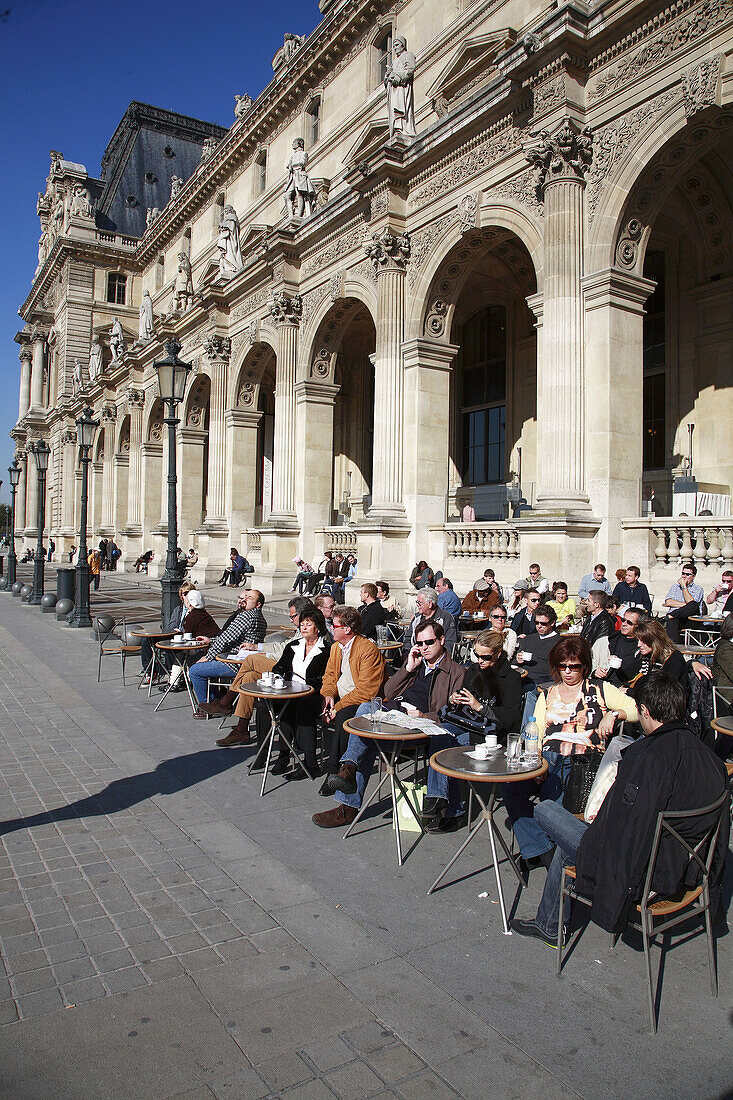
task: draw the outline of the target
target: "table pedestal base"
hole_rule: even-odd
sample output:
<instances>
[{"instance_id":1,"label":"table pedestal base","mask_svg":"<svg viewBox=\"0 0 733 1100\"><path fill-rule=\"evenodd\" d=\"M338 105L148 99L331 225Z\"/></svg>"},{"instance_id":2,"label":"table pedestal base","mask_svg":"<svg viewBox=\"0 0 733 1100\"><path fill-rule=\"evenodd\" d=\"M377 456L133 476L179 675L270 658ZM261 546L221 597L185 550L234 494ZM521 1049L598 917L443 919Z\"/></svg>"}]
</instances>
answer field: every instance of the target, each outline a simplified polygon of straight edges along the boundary
<instances>
[{"instance_id":1,"label":"table pedestal base","mask_svg":"<svg viewBox=\"0 0 733 1100\"><path fill-rule=\"evenodd\" d=\"M285 733L281 726L282 718L288 705L287 700L279 714L276 713L271 698L264 697L270 716L270 729L264 742L257 750L248 768L248 775L251 775L266 744L267 751L261 788L260 797L264 796L271 758L276 736L281 737L311 780L315 778L310 772L295 743L295 738L291 741L290 737Z\"/></svg>"},{"instance_id":2,"label":"table pedestal base","mask_svg":"<svg viewBox=\"0 0 733 1100\"><path fill-rule=\"evenodd\" d=\"M390 786L398 864L402 866L403 858L399 820L397 809L397 787L399 787L403 797L420 829L421 837L425 832L422 823L399 776L396 763L403 748L403 742L395 742L389 758L377 743L377 750L384 766L384 771L376 787L366 802L362 804L357 815L344 834L342 839L346 839L361 819L366 810L376 799L385 783L389 782Z\"/></svg>"}]
</instances>

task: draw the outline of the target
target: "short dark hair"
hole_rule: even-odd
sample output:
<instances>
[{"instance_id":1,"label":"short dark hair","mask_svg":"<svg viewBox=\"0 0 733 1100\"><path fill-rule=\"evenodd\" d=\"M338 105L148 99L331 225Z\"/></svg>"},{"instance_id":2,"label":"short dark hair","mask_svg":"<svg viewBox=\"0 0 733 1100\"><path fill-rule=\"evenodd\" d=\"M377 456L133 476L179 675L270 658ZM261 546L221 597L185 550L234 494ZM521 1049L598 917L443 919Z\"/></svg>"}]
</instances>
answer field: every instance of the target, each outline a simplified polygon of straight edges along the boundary
<instances>
[{"instance_id":1,"label":"short dark hair","mask_svg":"<svg viewBox=\"0 0 733 1100\"><path fill-rule=\"evenodd\" d=\"M591 589L588 596L592 596L601 609L606 609L606 595L603 590L595 589Z\"/></svg>"},{"instance_id":2,"label":"short dark hair","mask_svg":"<svg viewBox=\"0 0 733 1100\"><path fill-rule=\"evenodd\" d=\"M554 626L557 621L557 615L554 609L547 604L541 604L535 614L535 622L538 615L539 616L544 616L549 620L550 626Z\"/></svg>"},{"instance_id":3,"label":"short dark hair","mask_svg":"<svg viewBox=\"0 0 733 1100\"><path fill-rule=\"evenodd\" d=\"M539 596L541 595L536 588L531 588L524 591L525 599L531 595L535 595Z\"/></svg>"},{"instance_id":4,"label":"short dark hair","mask_svg":"<svg viewBox=\"0 0 733 1100\"><path fill-rule=\"evenodd\" d=\"M378 580L376 583L377 587L379 587L384 591L386 595L389 595L390 589L389 583L383 580Z\"/></svg>"},{"instance_id":5,"label":"short dark hair","mask_svg":"<svg viewBox=\"0 0 733 1100\"><path fill-rule=\"evenodd\" d=\"M660 671L651 673L640 680L635 694L637 706L645 705L651 718L662 723L685 720L686 712L686 701L684 689L678 681L674 680L665 673Z\"/></svg>"},{"instance_id":6,"label":"short dark hair","mask_svg":"<svg viewBox=\"0 0 733 1100\"><path fill-rule=\"evenodd\" d=\"M434 619L430 619L420 623L415 629L415 639L428 628L432 627L434 630L436 639L440 639L445 636L445 632L441 623Z\"/></svg>"},{"instance_id":7,"label":"short dark hair","mask_svg":"<svg viewBox=\"0 0 733 1100\"><path fill-rule=\"evenodd\" d=\"M324 615L320 609L314 607L312 608L306 608L299 614L299 625L308 620L312 622L316 628L320 637L324 637L328 635L328 629Z\"/></svg>"},{"instance_id":8,"label":"short dark hair","mask_svg":"<svg viewBox=\"0 0 733 1100\"><path fill-rule=\"evenodd\" d=\"M436 585L441 580L449 589L453 589L453 585L451 581L446 577L441 577L436 581Z\"/></svg>"},{"instance_id":9,"label":"short dark hair","mask_svg":"<svg viewBox=\"0 0 733 1100\"><path fill-rule=\"evenodd\" d=\"M491 578L495 578L495 572L492 568L488 568L484 570L483 576L486 577L487 575L493 577Z\"/></svg>"},{"instance_id":10,"label":"short dark hair","mask_svg":"<svg viewBox=\"0 0 733 1100\"><path fill-rule=\"evenodd\" d=\"M733 570L727 569L722 572L722 577L730 576L733 577Z\"/></svg>"},{"instance_id":11,"label":"short dark hair","mask_svg":"<svg viewBox=\"0 0 733 1100\"><path fill-rule=\"evenodd\" d=\"M564 637L554 645L549 655L549 663L553 676L557 681L561 680L559 665L570 659L578 660L581 665L584 678L588 677L592 670L592 658L591 649L586 639L576 634Z\"/></svg>"},{"instance_id":12,"label":"short dark hair","mask_svg":"<svg viewBox=\"0 0 733 1100\"><path fill-rule=\"evenodd\" d=\"M597 569L602 569L605 573L606 571L606 566L602 563L598 563L594 566L594 570Z\"/></svg>"},{"instance_id":13,"label":"short dark hair","mask_svg":"<svg viewBox=\"0 0 733 1100\"><path fill-rule=\"evenodd\" d=\"M531 563L529 567L529 570L536 569L540 570L540 565L537 563Z\"/></svg>"},{"instance_id":14,"label":"short dark hair","mask_svg":"<svg viewBox=\"0 0 733 1100\"><path fill-rule=\"evenodd\" d=\"M300 615L305 609L316 609L311 599L305 596L297 596L288 601L288 608L296 611Z\"/></svg>"},{"instance_id":15,"label":"short dark hair","mask_svg":"<svg viewBox=\"0 0 733 1100\"><path fill-rule=\"evenodd\" d=\"M682 572L686 569L691 572L693 576L697 574L697 567L693 563L689 562L683 562L682 567Z\"/></svg>"},{"instance_id":16,"label":"short dark hair","mask_svg":"<svg viewBox=\"0 0 733 1100\"><path fill-rule=\"evenodd\" d=\"M354 635L360 635L362 628L362 618L360 613L355 607L344 605L339 605L334 608L333 619L338 619L342 626L348 627Z\"/></svg>"},{"instance_id":17,"label":"short dark hair","mask_svg":"<svg viewBox=\"0 0 733 1100\"><path fill-rule=\"evenodd\" d=\"M638 580L641 570L637 566L629 565L626 571L634 572Z\"/></svg>"}]
</instances>

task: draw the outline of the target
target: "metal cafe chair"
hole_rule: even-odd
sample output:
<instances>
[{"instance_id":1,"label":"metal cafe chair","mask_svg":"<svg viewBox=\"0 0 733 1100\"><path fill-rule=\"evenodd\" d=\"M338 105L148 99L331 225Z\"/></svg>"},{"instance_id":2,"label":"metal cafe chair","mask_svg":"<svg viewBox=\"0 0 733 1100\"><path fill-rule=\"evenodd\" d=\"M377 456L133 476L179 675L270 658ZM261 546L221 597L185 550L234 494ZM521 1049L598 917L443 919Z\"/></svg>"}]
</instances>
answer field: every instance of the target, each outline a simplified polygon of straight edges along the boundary
<instances>
[{"instance_id":1,"label":"metal cafe chair","mask_svg":"<svg viewBox=\"0 0 733 1100\"><path fill-rule=\"evenodd\" d=\"M140 654L142 646L129 644L127 640L127 630L124 616L114 621L111 629L98 618L95 619L94 626L99 647L98 662L98 682L100 682L103 657L112 655L119 656L121 660L121 666L123 685L126 685L125 674L125 662L127 657ZM121 628L121 635L116 635L117 628Z\"/></svg>"}]
</instances>

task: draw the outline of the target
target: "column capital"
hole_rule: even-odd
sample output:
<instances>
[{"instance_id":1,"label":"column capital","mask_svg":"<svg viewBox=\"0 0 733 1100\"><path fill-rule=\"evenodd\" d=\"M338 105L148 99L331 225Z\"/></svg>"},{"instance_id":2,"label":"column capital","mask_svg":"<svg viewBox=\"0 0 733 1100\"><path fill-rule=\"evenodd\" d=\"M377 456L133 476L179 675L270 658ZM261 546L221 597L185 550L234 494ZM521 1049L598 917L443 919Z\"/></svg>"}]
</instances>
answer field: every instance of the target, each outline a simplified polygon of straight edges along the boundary
<instances>
[{"instance_id":1,"label":"column capital","mask_svg":"<svg viewBox=\"0 0 733 1100\"><path fill-rule=\"evenodd\" d=\"M298 326L302 313L302 299L300 294L289 295L285 290L273 290L270 308L270 314L276 325L289 325Z\"/></svg>"},{"instance_id":2,"label":"column capital","mask_svg":"<svg viewBox=\"0 0 733 1100\"><path fill-rule=\"evenodd\" d=\"M372 238L364 243L364 250L368 258L372 260L375 272L378 275L387 271L393 271L404 272L410 259L411 251L411 241L408 233L396 233L387 226L370 234Z\"/></svg>"},{"instance_id":3,"label":"column capital","mask_svg":"<svg viewBox=\"0 0 733 1100\"><path fill-rule=\"evenodd\" d=\"M60 440L62 445L76 445L77 439L77 433L75 429L69 429L64 430L61 434Z\"/></svg>"},{"instance_id":4,"label":"column capital","mask_svg":"<svg viewBox=\"0 0 733 1100\"><path fill-rule=\"evenodd\" d=\"M19 352L19 359L22 361L26 361L30 362L32 359L32 351L29 345L23 345Z\"/></svg>"},{"instance_id":5,"label":"column capital","mask_svg":"<svg viewBox=\"0 0 733 1100\"><path fill-rule=\"evenodd\" d=\"M138 408L142 409L145 402L145 390L129 387L126 392L126 397L128 409L131 411Z\"/></svg>"},{"instance_id":6,"label":"column capital","mask_svg":"<svg viewBox=\"0 0 733 1100\"><path fill-rule=\"evenodd\" d=\"M101 420L104 423L112 423L116 421L117 413L116 407L110 404L109 404L102 407L100 414Z\"/></svg>"},{"instance_id":7,"label":"column capital","mask_svg":"<svg viewBox=\"0 0 733 1100\"><path fill-rule=\"evenodd\" d=\"M535 171L535 184L538 197L542 201L548 186L558 182L573 181L584 185L586 173L592 161L592 130L587 126L581 129L574 120L565 118L552 135L544 129L533 136L534 141L525 148L525 157Z\"/></svg>"},{"instance_id":8,"label":"column capital","mask_svg":"<svg viewBox=\"0 0 733 1100\"><path fill-rule=\"evenodd\" d=\"M216 333L210 333L203 338L202 345L202 349L207 358L213 363L217 363L228 362L231 352L231 340L229 337L220 335Z\"/></svg>"},{"instance_id":9,"label":"column capital","mask_svg":"<svg viewBox=\"0 0 733 1100\"><path fill-rule=\"evenodd\" d=\"M37 325L34 325L31 330L30 337L31 342L41 341L45 343L48 337L48 332L44 329Z\"/></svg>"}]
</instances>

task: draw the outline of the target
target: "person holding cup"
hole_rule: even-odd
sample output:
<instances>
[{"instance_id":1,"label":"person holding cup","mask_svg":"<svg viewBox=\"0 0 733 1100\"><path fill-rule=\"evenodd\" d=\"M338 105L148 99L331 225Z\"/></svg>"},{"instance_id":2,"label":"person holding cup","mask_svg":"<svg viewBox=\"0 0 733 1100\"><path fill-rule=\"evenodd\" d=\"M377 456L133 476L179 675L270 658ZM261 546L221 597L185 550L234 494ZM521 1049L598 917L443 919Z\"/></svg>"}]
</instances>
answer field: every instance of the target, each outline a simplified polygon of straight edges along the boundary
<instances>
[{"instance_id":1,"label":"person holding cup","mask_svg":"<svg viewBox=\"0 0 733 1100\"><path fill-rule=\"evenodd\" d=\"M521 723L522 731L529 718L534 712L540 686L551 680L550 653L558 638L556 628L556 615L554 609L548 604L540 604L534 618L536 633L521 639L519 648L514 658L518 666L527 672L527 689Z\"/></svg>"},{"instance_id":2,"label":"person holding cup","mask_svg":"<svg viewBox=\"0 0 733 1100\"><path fill-rule=\"evenodd\" d=\"M607 666L596 668L594 672L595 677L618 687L625 687L640 673L642 665L642 657L634 631L637 625L647 620L647 613L640 607L627 608L620 618L620 630L613 633L608 639L609 657Z\"/></svg>"}]
</instances>

